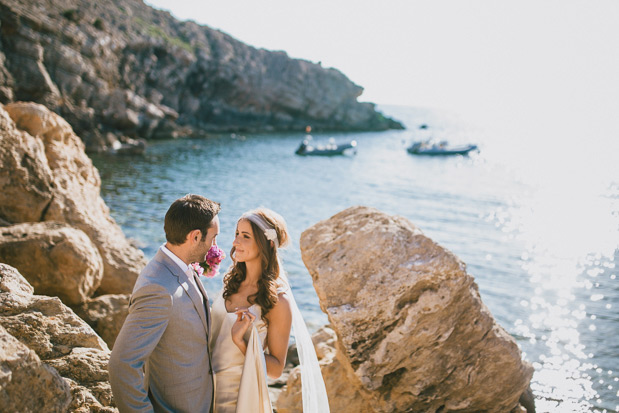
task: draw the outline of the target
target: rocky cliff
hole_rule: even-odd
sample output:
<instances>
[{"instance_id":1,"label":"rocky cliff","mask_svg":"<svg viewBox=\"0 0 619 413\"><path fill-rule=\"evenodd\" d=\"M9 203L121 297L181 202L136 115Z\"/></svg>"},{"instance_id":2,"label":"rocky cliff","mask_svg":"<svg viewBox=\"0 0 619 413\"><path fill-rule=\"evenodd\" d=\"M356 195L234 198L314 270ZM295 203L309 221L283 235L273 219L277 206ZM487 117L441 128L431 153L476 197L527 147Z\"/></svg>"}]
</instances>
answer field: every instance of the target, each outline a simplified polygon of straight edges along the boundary
<instances>
[{"instance_id":1,"label":"rocky cliff","mask_svg":"<svg viewBox=\"0 0 619 413\"><path fill-rule=\"evenodd\" d=\"M130 138L162 139L214 131L302 130L309 124L316 130L380 130L403 127L374 110L374 104L357 102L363 90L336 69L328 69L307 61L289 58L285 53L253 48L238 41L226 34L192 22L180 22L166 12L153 9L139 0L0 0L0 104L21 100L41 103L64 117L84 140L88 150L100 150L114 143L118 136Z\"/></svg>"}]
</instances>

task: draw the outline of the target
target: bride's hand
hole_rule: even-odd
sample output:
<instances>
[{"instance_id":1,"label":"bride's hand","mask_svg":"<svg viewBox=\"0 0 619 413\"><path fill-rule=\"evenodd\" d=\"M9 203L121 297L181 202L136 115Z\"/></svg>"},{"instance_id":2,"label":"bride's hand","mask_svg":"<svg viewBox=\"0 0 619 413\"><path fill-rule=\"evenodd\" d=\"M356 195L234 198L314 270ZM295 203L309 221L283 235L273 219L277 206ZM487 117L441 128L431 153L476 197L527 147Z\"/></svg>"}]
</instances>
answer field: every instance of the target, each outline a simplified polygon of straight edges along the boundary
<instances>
[{"instance_id":1,"label":"bride's hand","mask_svg":"<svg viewBox=\"0 0 619 413\"><path fill-rule=\"evenodd\" d=\"M237 345L243 354L245 354L247 348L247 344L243 338L245 334L255 319L257 317L250 312L249 312L248 308L240 308L235 311L237 318L235 322L232 327L231 332L233 342Z\"/></svg>"}]
</instances>

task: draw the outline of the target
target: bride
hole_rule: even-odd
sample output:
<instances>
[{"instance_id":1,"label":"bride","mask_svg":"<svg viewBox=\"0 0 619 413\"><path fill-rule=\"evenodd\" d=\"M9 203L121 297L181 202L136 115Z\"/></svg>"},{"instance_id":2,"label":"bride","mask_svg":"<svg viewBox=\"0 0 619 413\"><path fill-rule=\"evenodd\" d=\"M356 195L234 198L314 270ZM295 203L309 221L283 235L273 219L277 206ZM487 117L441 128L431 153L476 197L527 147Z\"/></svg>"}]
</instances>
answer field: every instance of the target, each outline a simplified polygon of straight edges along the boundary
<instances>
[{"instance_id":1,"label":"bride","mask_svg":"<svg viewBox=\"0 0 619 413\"><path fill-rule=\"evenodd\" d=\"M210 345L213 356L212 364L215 375L215 413L272 412L267 385L267 377L276 378L281 375L285 365L291 327L293 327L300 360L304 412L329 412L329 407L324 384L311 340L296 304L278 256L278 248L286 246L290 241L285 222L280 215L266 208L260 208L243 214L238 220L231 255L233 263L225 275L222 293L214 300L211 311L212 319Z\"/></svg>"}]
</instances>

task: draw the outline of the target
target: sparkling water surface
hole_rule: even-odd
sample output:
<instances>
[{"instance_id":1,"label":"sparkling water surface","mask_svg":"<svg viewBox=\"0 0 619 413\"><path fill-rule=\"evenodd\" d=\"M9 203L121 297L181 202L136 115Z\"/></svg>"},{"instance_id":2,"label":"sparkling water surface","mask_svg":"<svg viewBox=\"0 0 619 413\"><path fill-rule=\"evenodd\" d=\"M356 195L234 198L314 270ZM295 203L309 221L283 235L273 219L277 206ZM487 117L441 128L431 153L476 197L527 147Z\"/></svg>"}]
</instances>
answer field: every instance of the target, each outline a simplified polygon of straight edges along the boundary
<instances>
[{"instance_id":1,"label":"sparkling water surface","mask_svg":"<svg viewBox=\"0 0 619 413\"><path fill-rule=\"evenodd\" d=\"M244 211L263 205L280 213L287 220L293 243L282 255L297 300L311 331L328 322L327 317L321 312L311 279L302 262L298 244L302 231L350 206L365 205L408 218L427 235L460 257L478 284L482 298L500 324L516 339L525 357L536 367L532 382L538 412L619 411L619 270L619 173L610 148L597 154L575 146L557 154L555 140L544 142L535 137L509 137L490 134L451 115L426 109L387 106L378 108L404 122L408 130L364 133L313 134L314 141L357 139L357 155L333 157L301 157L293 154L305 133L227 134L205 139L191 139L151 143L144 156L130 157L98 155L92 158L102 177L102 196L127 236L135 239L149 259L164 241L163 218L171 202L187 193L199 193L222 203L220 247L229 253L237 219ZM452 143L477 143L481 151L467 156L423 158L406 153L410 141L432 137ZM221 275L205 283L212 294L221 288ZM226 257L223 269L231 263Z\"/></svg>"}]
</instances>

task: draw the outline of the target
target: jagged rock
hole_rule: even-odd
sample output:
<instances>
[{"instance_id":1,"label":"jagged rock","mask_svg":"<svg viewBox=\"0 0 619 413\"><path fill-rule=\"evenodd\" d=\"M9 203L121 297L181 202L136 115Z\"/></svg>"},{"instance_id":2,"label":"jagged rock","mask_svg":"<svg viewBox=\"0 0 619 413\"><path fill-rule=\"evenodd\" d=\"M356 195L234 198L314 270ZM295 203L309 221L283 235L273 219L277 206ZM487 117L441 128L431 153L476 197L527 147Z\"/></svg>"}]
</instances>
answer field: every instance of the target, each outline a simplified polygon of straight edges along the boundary
<instances>
[{"instance_id":1,"label":"jagged rock","mask_svg":"<svg viewBox=\"0 0 619 413\"><path fill-rule=\"evenodd\" d=\"M1 160L7 164L0 169L0 187L8 191L0 193L0 216L10 222L15 223L30 221L55 221L64 222L83 231L96 246L103 260L104 272L97 294L130 293L135 280L146 262L143 253L131 245L111 216L108 209L100 195L100 178L96 169L85 153L83 144L70 127L62 118L41 105L30 103L12 103L0 109L0 133ZM31 212L24 203L25 200L33 200L35 213ZM13 122L8 119L4 113L8 113Z\"/></svg>"},{"instance_id":2,"label":"jagged rock","mask_svg":"<svg viewBox=\"0 0 619 413\"><path fill-rule=\"evenodd\" d=\"M102 350L109 350L105 343L86 322L80 318L57 298L37 295L23 296L17 296L10 291L0 291L0 324L4 326L9 333L36 352L43 361L64 356L71 353L72 349L76 347L84 347ZM0 276L4 277L7 265L0 263Z\"/></svg>"},{"instance_id":3,"label":"jagged rock","mask_svg":"<svg viewBox=\"0 0 619 413\"><path fill-rule=\"evenodd\" d=\"M42 140L35 138L29 134L17 129L14 123L6 111L0 108L0 217L11 223L41 221L52 199L54 187L51 171L48 164L45 160L45 147Z\"/></svg>"},{"instance_id":4,"label":"jagged rock","mask_svg":"<svg viewBox=\"0 0 619 413\"><path fill-rule=\"evenodd\" d=\"M58 296L66 305L75 305L86 301L99 286L103 275L103 265L98 250L85 233L66 224L52 221L36 223L24 223L2 228L0 232L0 261L18 268L21 273L34 288L36 294L52 296Z\"/></svg>"},{"instance_id":5,"label":"jagged rock","mask_svg":"<svg viewBox=\"0 0 619 413\"><path fill-rule=\"evenodd\" d=\"M339 380L326 379L330 383L345 382L348 387L331 402L346 404L345 399L354 406L362 400L366 401L364 411L388 412L395 411L422 411L426 412L473 411L504 412L517 408L519 398L528 387L533 371L530 364L523 361L515 340L497 324L480 298L476 284L459 259L427 237L407 219L382 213L374 208L353 207L309 228L302 234L300 244L303 260L313 279L322 310L326 312L337 337L336 358L342 367L323 373L339 375Z\"/></svg>"},{"instance_id":6,"label":"jagged rock","mask_svg":"<svg viewBox=\"0 0 619 413\"><path fill-rule=\"evenodd\" d=\"M0 324L0 405L5 412L66 412L71 399L69 386L63 379L56 370L41 362L36 353L13 337Z\"/></svg>"},{"instance_id":7,"label":"jagged rock","mask_svg":"<svg viewBox=\"0 0 619 413\"><path fill-rule=\"evenodd\" d=\"M109 350L100 350L89 348L73 348L70 354L56 359L48 360L47 363L58 371L58 373L69 380L73 397L73 401L70 407L71 411L79 411L79 407L88 407L88 411L93 411L95 407L97 411L109 411L104 408L113 405L112 391L110 386L107 368L110 354Z\"/></svg>"},{"instance_id":8,"label":"jagged rock","mask_svg":"<svg viewBox=\"0 0 619 413\"><path fill-rule=\"evenodd\" d=\"M32 99L51 106L55 106L60 96L60 92L50 76L44 63L44 49L41 43L42 38L38 38L32 30L24 30L17 36L3 37L3 41L8 41L7 45L13 53L6 54L6 62L8 71L15 86L20 85L13 90L18 100L20 94L28 94ZM11 27L9 22L9 34Z\"/></svg>"},{"instance_id":9,"label":"jagged rock","mask_svg":"<svg viewBox=\"0 0 619 413\"><path fill-rule=\"evenodd\" d=\"M286 53L252 48L217 30L191 22L179 22L167 12L156 10L137 0L101 0L96 2L0 0L0 25L2 29L0 48L0 102L7 103L16 100L36 101L63 115L87 144L89 150L102 151L108 149L100 133L110 131L117 134L148 139L170 135L170 123L208 131L304 130L306 125L312 125L315 130L383 130L389 128L403 128L400 124L377 113L372 104L357 102L363 90L337 70L304 60L289 58Z\"/></svg>"},{"instance_id":10,"label":"jagged rock","mask_svg":"<svg viewBox=\"0 0 619 413\"><path fill-rule=\"evenodd\" d=\"M320 360L330 353L330 348L334 346L334 341L336 336L332 328L328 325L322 327L313 334L311 338L314 345L318 360ZM286 359L286 362L294 367L299 365L299 360L296 343L294 343L289 346Z\"/></svg>"},{"instance_id":11,"label":"jagged rock","mask_svg":"<svg viewBox=\"0 0 619 413\"><path fill-rule=\"evenodd\" d=\"M126 294L123 295L104 295L91 299L79 306L73 307L74 311L96 331L107 344L110 349L112 349L116 338L128 313L128 307L130 295Z\"/></svg>"},{"instance_id":12,"label":"jagged rock","mask_svg":"<svg viewBox=\"0 0 619 413\"><path fill-rule=\"evenodd\" d=\"M97 386L98 388L92 390L80 385L71 379L65 378L71 389L72 400L68 410L72 413L118 413L118 409L112 406L106 406L99 402L99 401L95 395L101 393L99 387L105 388L106 384L109 388L109 383L103 383L104 386ZM108 394L104 394L106 399L111 396L111 391L108 391Z\"/></svg>"},{"instance_id":13,"label":"jagged rock","mask_svg":"<svg viewBox=\"0 0 619 413\"><path fill-rule=\"evenodd\" d=\"M11 306L25 306L29 299L34 293L34 289L20 273L13 267L6 264L0 263L0 294L5 293L10 294L6 297L9 298L14 302Z\"/></svg>"},{"instance_id":14,"label":"jagged rock","mask_svg":"<svg viewBox=\"0 0 619 413\"><path fill-rule=\"evenodd\" d=\"M344 364L338 360L336 348L337 337L334 330L328 326L324 326L311 336L313 341L321 370L325 383L331 411L336 412L367 412L372 410L368 408L367 396L361 393L361 389L357 386L350 384L357 381L352 370L344 360ZM300 367L295 367L290 373L286 385L281 391L277 400L277 413L303 413L301 387L301 374Z\"/></svg>"},{"instance_id":15,"label":"jagged rock","mask_svg":"<svg viewBox=\"0 0 619 413\"><path fill-rule=\"evenodd\" d=\"M318 330L312 335L312 342L313 342L317 357L319 361L331 356L333 354L333 350L337 341L337 336L329 324L322 327Z\"/></svg>"},{"instance_id":16,"label":"jagged rock","mask_svg":"<svg viewBox=\"0 0 619 413\"><path fill-rule=\"evenodd\" d=\"M72 397L70 411L113 411L113 403L107 375L107 367L110 351L106 344L89 326L58 299L39 295L32 295L33 289L15 268L0 263L0 324L7 332L36 353L42 361L55 367L70 385Z\"/></svg>"},{"instance_id":17,"label":"jagged rock","mask_svg":"<svg viewBox=\"0 0 619 413\"><path fill-rule=\"evenodd\" d=\"M302 413L302 402L300 382L299 360L296 344L295 342L289 346L286 359L286 365L281 376L276 379L268 378L268 384L272 405L277 407L277 413L295 412L297 411ZM336 338L334 331L328 326L324 326L311 336L318 359L324 372L324 362L322 360L335 352L332 349L333 343ZM283 401L278 401L281 396Z\"/></svg>"}]
</instances>

